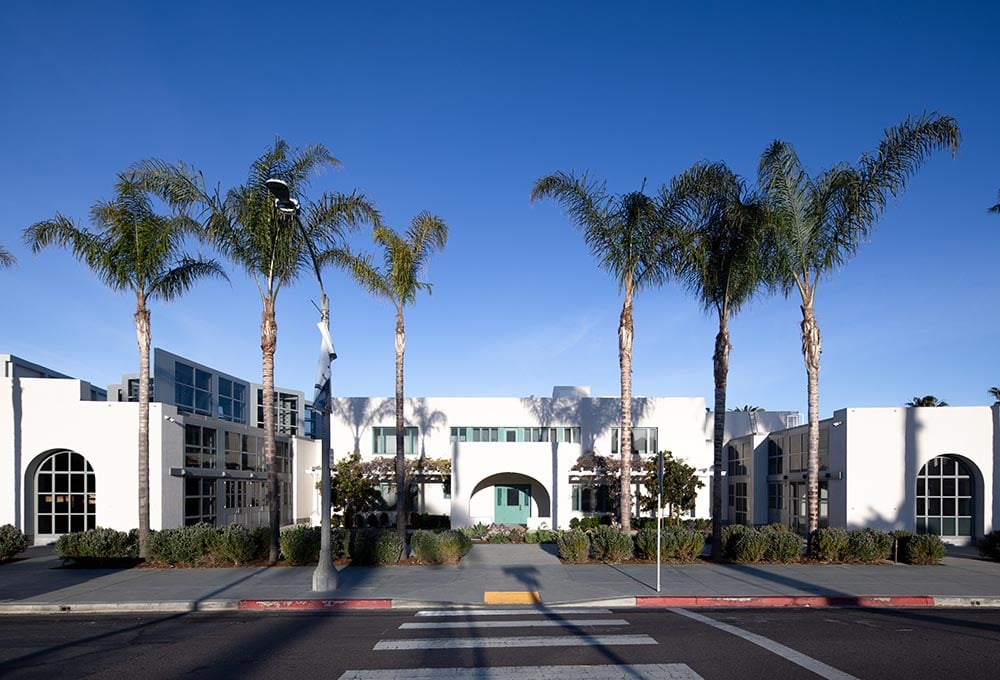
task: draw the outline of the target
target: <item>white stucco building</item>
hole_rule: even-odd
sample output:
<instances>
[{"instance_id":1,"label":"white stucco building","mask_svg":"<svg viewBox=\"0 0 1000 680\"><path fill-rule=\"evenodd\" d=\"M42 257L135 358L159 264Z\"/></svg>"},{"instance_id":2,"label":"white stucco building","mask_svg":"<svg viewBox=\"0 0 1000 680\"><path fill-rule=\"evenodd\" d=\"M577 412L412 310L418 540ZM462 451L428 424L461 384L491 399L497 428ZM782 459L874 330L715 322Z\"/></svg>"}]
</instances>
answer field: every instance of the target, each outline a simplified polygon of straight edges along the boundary
<instances>
[{"instance_id":1,"label":"white stucco building","mask_svg":"<svg viewBox=\"0 0 1000 680\"><path fill-rule=\"evenodd\" d=\"M586 470L573 469L582 455L619 456L619 399L591 396L587 387L555 387L551 397L501 398L408 398L405 404L405 454L411 459L444 459L451 474L417 484L413 511L450 515L453 527L492 522L565 529L574 517L611 511L607 493ZM998 526L1000 515L1000 407L840 409L821 423L821 515L831 525L934 532L953 542L978 537ZM10 355L0 355L0 524L13 523L40 544L66 532L100 525L125 530L137 526L137 379L127 375L106 390ZM199 522L266 524L261 386L156 348L152 356L153 400L150 406L150 477L151 527L157 529ZM723 522L782 523L802 532L805 525L806 427L795 412L727 412ZM696 469L704 485L691 515L708 518L711 509L712 419L703 398L638 397L633 404L633 451L642 456L666 450ZM280 389L275 393L282 522L318 521L319 442L313 438L317 422L300 391ZM334 461L356 450L366 459L395 454L393 398L335 398L329 423ZM386 482L382 490L391 502L395 490Z\"/></svg>"}]
</instances>

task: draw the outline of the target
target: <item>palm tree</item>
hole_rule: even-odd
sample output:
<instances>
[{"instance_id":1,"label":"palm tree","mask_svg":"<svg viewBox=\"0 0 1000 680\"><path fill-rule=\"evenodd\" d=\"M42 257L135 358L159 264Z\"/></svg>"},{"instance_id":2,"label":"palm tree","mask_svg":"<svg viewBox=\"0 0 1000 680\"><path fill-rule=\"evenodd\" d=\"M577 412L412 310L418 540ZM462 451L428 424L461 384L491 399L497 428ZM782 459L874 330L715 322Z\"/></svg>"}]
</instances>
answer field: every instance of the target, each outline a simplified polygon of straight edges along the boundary
<instances>
[{"instance_id":1,"label":"palm tree","mask_svg":"<svg viewBox=\"0 0 1000 680\"><path fill-rule=\"evenodd\" d=\"M358 283L376 297L386 300L394 306L396 315L395 336L395 426L396 526L405 552L407 520L405 502L407 489L405 451L404 390L404 358L406 339L404 321L404 308L415 303L419 291L431 292L432 284L421 280L426 271L431 255L445 247L449 231L442 218L425 211L414 217L404 236L387 227L379 227L374 230L374 241L381 249L383 262L380 268L365 257L342 258L338 253L331 254L334 263L344 267Z\"/></svg>"},{"instance_id":2,"label":"palm tree","mask_svg":"<svg viewBox=\"0 0 1000 680\"><path fill-rule=\"evenodd\" d=\"M714 561L721 560L722 478L727 382L731 347L728 326L729 318L740 311L774 275L768 268L774 263L767 244L767 211L764 202L746 188L746 183L722 163L699 163L672 180L669 187L662 189L665 223L688 237L677 239L686 244L677 267L680 279L699 299L706 311L715 311L719 323L714 352L714 457L712 491L712 514L713 520L711 554ZM743 410L754 413L759 407L745 406Z\"/></svg>"},{"instance_id":3,"label":"palm tree","mask_svg":"<svg viewBox=\"0 0 1000 680\"><path fill-rule=\"evenodd\" d=\"M620 510L622 530L629 533L632 507L631 481L632 409L633 300L636 293L645 287L657 287L668 276L670 247L662 244L663 234L657 202L643 193L645 181L640 191L619 195L608 194L605 182L591 181L585 173L581 176L557 172L536 180L529 195L532 202L545 198L552 198L562 205L573 224L583 232L584 239L600 266L614 277L624 295L618 330L621 395L620 451L621 455L621 483Z\"/></svg>"},{"instance_id":4,"label":"palm tree","mask_svg":"<svg viewBox=\"0 0 1000 680\"><path fill-rule=\"evenodd\" d=\"M949 148L955 153L960 143L960 133L954 118L933 114L907 119L904 123L886 130L876 153L863 155L856 167L843 163L812 178L805 172L793 147L777 139L762 154L759 169L760 189L767 197L776 217L773 221L778 254L779 284L787 296L794 287L800 293L802 316L801 328L802 348L808 382L809 437L808 472L808 530L811 534L818 526L819 408L818 378L820 365L821 339L814 311L814 302L819 279L847 261L872 232L890 197L900 195L909 179L935 150Z\"/></svg>"},{"instance_id":5,"label":"palm tree","mask_svg":"<svg viewBox=\"0 0 1000 680\"><path fill-rule=\"evenodd\" d=\"M116 195L113 201L95 203L89 212L95 231L79 227L72 220L58 213L53 219L36 223L23 232L25 243L36 253L48 246L67 248L112 290L133 292L136 297L135 324L139 350L138 502L139 508L139 557L148 557L149 521L149 356L151 337L149 300L169 301L181 297L198 279L210 276L227 277L216 261L190 257L182 251L185 235L196 231L197 224L184 215L162 216L154 211L150 196L139 187L130 174L120 174L115 189Z\"/></svg>"},{"instance_id":6,"label":"palm tree","mask_svg":"<svg viewBox=\"0 0 1000 680\"><path fill-rule=\"evenodd\" d=\"M990 208L989 207L989 212L996 213L1000 213L1000 191L998 191L998 202Z\"/></svg>"},{"instance_id":7,"label":"palm tree","mask_svg":"<svg viewBox=\"0 0 1000 680\"><path fill-rule=\"evenodd\" d=\"M16 263L16 259L13 254L0 244L0 269L12 267Z\"/></svg>"},{"instance_id":8,"label":"palm tree","mask_svg":"<svg viewBox=\"0 0 1000 680\"><path fill-rule=\"evenodd\" d=\"M989 396L995 400L993 405L995 406L1000 405L1000 387L990 387L988 391Z\"/></svg>"},{"instance_id":9,"label":"palm tree","mask_svg":"<svg viewBox=\"0 0 1000 680\"><path fill-rule=\"evenodd\" d=\"M908 407L946 407L950 405L947 402L939 400L934 395L928 395L922 397L916 396L904 405Z\"/></svg>"},{"instance_id":10,"label":"palm tree","mask_svg":"<svg viewBox=\"0 0 1000 680\"><path fill-rule=\"evenodd\" d=\"M203 210L206 234L221 253L253 279L258 288L262 305L261 331L264 445L270 532L269 561L273 565L279 556L280 494L276 468L274 381L274 359L277 343L276 304L279 291L299 278L302 272L313 270L312 254L319 261L333 261L336 253L348 253L344 241L347 232L364 223L379 225L380 217L373 205L361 194L324 194L314 203L305 202L303 194L313 173L321 168L340 166L339 161L321 144L295 150L279 138L252 164L245 184L229 189L223 197L206 189L202 175L189 166L153 160L141 163L135 168L142 182L178 208L198 206ZM279 212L265 182L272 178L282 179L288 184L290 195L303 206L301 220Z\"/></svg>"}]
</instances>

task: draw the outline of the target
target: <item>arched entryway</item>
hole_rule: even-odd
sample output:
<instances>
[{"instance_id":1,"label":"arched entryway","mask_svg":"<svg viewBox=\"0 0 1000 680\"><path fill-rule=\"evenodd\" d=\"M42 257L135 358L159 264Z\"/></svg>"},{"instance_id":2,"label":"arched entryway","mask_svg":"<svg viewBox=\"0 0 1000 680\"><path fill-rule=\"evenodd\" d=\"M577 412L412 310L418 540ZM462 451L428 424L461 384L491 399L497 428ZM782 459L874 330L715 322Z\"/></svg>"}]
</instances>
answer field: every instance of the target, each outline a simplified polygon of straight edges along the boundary
<instances>
[{"instance_id":1,"label":"arched entryway","mask_svg":"<svg viewBox=\"0 0 1000 680\"><path fill-rule=\"evenodd\" d=\"M916 482L916 533L936 534L945 537L973 537L976 526L976 469L971 463L953 455L942 455L931 460L920 469Z\"/></svg>"},{"instance_id":2,"label":"arched entryway","mask_svg":"<svg viewBox=\"0 0 1000 680\"><path fill-rule=\"evenodd\" d=\"M34 527L36 540L96 528L96 476L90 463L79 453L69 450L57 450L46 455L38 465L33 477L34 515Z\"/></svg>"},{"instance_id":3,"label":"arched entryway","mask_svg":"<svg viewBox=\"0 0 1000 680\"><path fill-rule=\"evenodd\" d=\"M499 473L485 478L476 484L470 499L470 513L473 517L487 518L495 524L511 524L530 525L535 520L548 522L551 515L551 498L549 492L541 482L529 476L517 473Z\"/></svg>"}]
</instances>

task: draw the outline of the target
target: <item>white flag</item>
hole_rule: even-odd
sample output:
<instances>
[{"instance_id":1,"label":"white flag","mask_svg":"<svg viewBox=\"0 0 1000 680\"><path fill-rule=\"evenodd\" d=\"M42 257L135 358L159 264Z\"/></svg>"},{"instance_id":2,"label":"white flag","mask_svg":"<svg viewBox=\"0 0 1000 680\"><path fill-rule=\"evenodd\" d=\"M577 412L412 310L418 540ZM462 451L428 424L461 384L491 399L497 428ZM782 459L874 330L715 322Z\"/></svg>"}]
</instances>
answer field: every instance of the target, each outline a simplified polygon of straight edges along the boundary
<instances>
[{"instance_id":1,"label":"white flag","mask_svg":"<svg viewBox=\"0 0 1000 680\"><path fill-rule=\"evenodd\" d=\"M317 325L321 335L321 346L317 369L317 376L315 385L314 408L322 410L327 408L328 404L321 400L325 396L324 391L331 377L331 363L337 356L328 327L320 321Z\"/></svg>"}]
</instances>

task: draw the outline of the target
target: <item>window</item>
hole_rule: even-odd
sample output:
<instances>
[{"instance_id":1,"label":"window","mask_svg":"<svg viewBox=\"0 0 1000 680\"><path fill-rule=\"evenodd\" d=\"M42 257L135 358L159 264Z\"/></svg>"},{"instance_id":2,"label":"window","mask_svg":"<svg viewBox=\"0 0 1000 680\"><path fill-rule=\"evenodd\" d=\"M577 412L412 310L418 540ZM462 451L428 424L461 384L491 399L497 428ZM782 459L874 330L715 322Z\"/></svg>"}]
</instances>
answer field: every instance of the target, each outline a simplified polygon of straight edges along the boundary
<instances>
[{"instance_id":1,"label":"window","mask_svg":"<svg viewBox=\"0 0 1000 680\"><path fill-rule=\"evenodd\" d=\"M219 419L245 424L246 420L246 385L219 377L218 415Z\"/></svg>"},{"instance_id":2,"label":"window","mask_svg":"<svg viewBox=\"0 0 1000 680\"><path fill-rule=\"evenodd\" d=\"M139 402L139 378L133 378L127 380L127 400L130 402ZM152 402L154 398L154 382L151 377L149 380L149 398Z\"/></svg>"},{"instance_id":3,"label":"window","mask_svg":"<svg viewBox=\"0 0 1000 680\"><path fill-rule=\"evenodd\" d=\"M202 522L216 524L216 479L188 477L184 481L184 493L185 525L189 526Z\"/></svg>"},{"instance_id":4,"label":"window","mask_svg":"<svg viewBox=\"0 0 1000 680\"><path fill-rule=\"evenodd\" d=\"M747 465L750 454L750 442L738 442L727 447L727 474L730 476L746 476L748 473Z\"/></svg>"},{"instance_id":5,"label":"window","mask_svg":"<svg viewBox=\"0 0 1000 680\"><path fill-rule=\"evenodd\" d=\"M536 427L451 427L450 438L451 443L465 442L490 443L504 442L508 443L525 442L539 442L580 443L580 427L554 427L550 428Z\"/></svg>"},{"instance_id":6,"label":"window","mask_svg":"<svg viewBox=\"0 0 1000 680\"><path fill-rule=\"evenodd\" d=\"M606 484L577 483L572 485L572 510L577 512L594 513L604 513L611 512L610 489Z\"/></svg>"},{"instance_id":7,"label":"window","mask_svg":"<svg viewBox=\"0 0 1000 680\"><path fill-rule=\"evenodd\" d=\"M808 500L807 496L808 484L805 480L801 482L789 482L788 487L788 526L797 533L805 535L808 528ZM818 524L821 529L829 526L828 513L829 503L828 482L822 479L819 483L819 519Z\"/></svg>"},{"instance_id":8,"label":"window","mask_svg":"<svg viewBox=\"0 0 1000 680\"><path fill-rule=\"evenodd\" d=\"M658 452L658 448L657 439L658 429L654 427L649 428L643 427L634 427L632 430L632 452L640 454L649 454ZM612 428L611 434L612 438L611 453L619 453L620 449L620 428Z\"/></svg>"},{"instance_id":9,"label":"window","mask_svg":"<svg viewBox=\"0 0 1000 680\"><path fill-rule=\"evenodd\" d=\"M916 508L916 525L917 533L926 533L944 536L971 536L973 529L973 479L969 467L956 458L949 456L940 456L929 461L919 472L917 479Z\"/></svg>"},{"instance_id":10,"label":"window","mask_svg":"<svg viewBox=\"0 0 1000 680\"><path fill-rule=\"evenodd\" d=\"M175 362L175 403L179 410L186 411L208 416L212 414L212 375L209 373L180 362Z\"/></svg>"},{"instance_id":11,"label":"window","mask_svg":"<svg viewBox=\"0 0 1000 680\"><path fill-rule=\"evenodd\" d=\"M768 475L780 475L783 471L783 450L781 445L777 441L768 439Z\"/></svg>"},{"instance_id":12,"label":"window","mask_svg":"<svg viewBox=\"0 0 1000 680\"><path fill-rule=\"evenodd\" d=\"M284 434L294 436L298 435L299 403L299 398L298 394L276 391L274 395L275 413L275 433ZM257 427L264 428L263 389L257 389Z\"/></svg>"},{"instance_id":13,"label":"window","mask_svg":"<svg viewBox=\"0 0 1000 680\"><path fill-rule=\"evenodd\" d=\"M73 451L64 450L53 453L40 464L35 479L36 502L35 531L40 535L64 534L96 528L96 478L92 467L83 456Z\"/></svg>"},{"instance_id":14,"label":"window","mask_svg":"<svg viewBox=\"0 0 1000 680\"><path fill-rule=\"evenodd\" d=\"M265 471L265 464L262 438L235 432L226 432L224 440L225 446L225 469L230 470L259 471Z\"/></svg>"},{"instance_id":15,"label":"window","mask_svg":"<svg viewBox=\"0 0 1000 680\"><path fill-rule=\"evenodd\" d=\"M184 466L191 468L216 468L216 429L187 424L185 428L185 455Z\"/></svg>"},{"instance_id":16,"label":"window","mask_svg":"<svg viewBox=\"0 0 1000 680\"><path fill-rule=\"evenodd\" d=\"M225 490L225 508L230 509L259 508L265 507L266 495L265 482L253 480L226 480L224 484Z\"/></svg>"},{"instance_id":17,"label":"window","mask_svg":"<svg viewBox=\"0 0 1000 680\"><path fill-rule=\"evenodd\" d=\"M729 485L730 495L729 500L729 504L731 511L729 519L730 523L743 524L747 524L747 509L748 505L747 492L748 486L746 482L736 482Z\"/></svg>"},{"instance_id":18,"label":"window","mask_svg":"<svg viewBox=\"0 0 1000 680\"><path fill-rule=\"evenodd\" d=\"M395 427L373 427L373 455L396 455L396 431ZM416 427L406 427L404 435L404 455L415 455L418 451L418 444L417 446L418 433Z\"/></svg>"}]
</instances>

